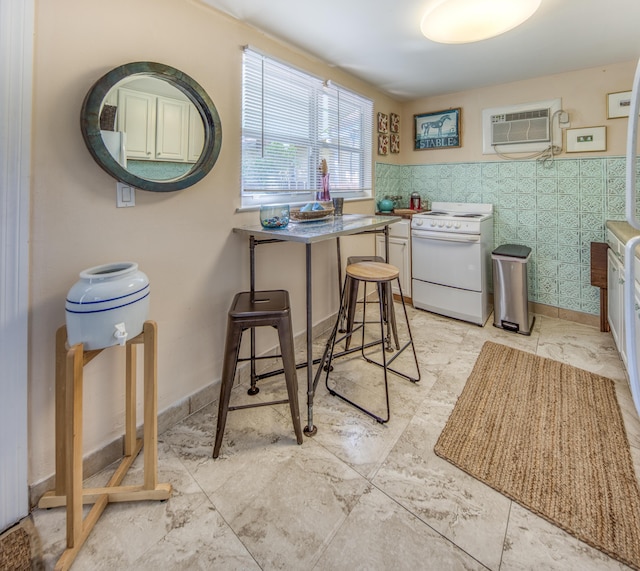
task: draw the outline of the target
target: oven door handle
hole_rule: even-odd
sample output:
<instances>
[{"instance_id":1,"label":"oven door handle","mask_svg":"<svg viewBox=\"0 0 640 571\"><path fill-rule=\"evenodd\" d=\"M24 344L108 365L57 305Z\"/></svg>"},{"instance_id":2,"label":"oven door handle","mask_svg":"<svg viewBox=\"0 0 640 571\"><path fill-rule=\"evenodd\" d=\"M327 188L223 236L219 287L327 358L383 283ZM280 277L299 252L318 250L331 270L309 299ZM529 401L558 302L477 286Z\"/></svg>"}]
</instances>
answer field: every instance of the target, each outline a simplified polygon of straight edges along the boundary
<instances>
[{"instance_id":1,"label":"oven door handle","mask_svg":"<svg viewBox=\"0 0 640 571\"><path fill-rule=\"evenodd\" d=\"M468 243L476 243L480 242L480 235L463 234L459 234L444 232L438 232L424 231L420 231L414 231L412 234L413 239L433 240Z\"/></svg>"}]
</instances>

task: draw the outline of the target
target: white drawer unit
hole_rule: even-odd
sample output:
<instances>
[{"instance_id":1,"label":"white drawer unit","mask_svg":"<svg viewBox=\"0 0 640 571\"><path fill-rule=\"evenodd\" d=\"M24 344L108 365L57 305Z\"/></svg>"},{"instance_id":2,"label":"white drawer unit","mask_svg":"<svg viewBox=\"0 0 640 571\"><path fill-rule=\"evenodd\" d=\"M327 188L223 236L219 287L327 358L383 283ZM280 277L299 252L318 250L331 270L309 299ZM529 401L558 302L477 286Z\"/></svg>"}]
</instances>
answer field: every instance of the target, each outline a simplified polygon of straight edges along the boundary
<instances>
[{"instance_id":1,"label":"white drawer unit","mask_svg":"<svg viewBox=\"0 0 640 571\"><path fill-rule=\"evenodd\" d=\"M608 302L607 312L608 316L608 321L615 344L625 365L627 363L624 302L625 266L625 245L611 230L607 230L607 243L609 247L607 254L608 263L607 268ZM636 253L635 275L634 284L636 302L635 313L635 318L640 319L638 304L640 297L640 262Z\"/></svg>"},{"instance_id":2,"label":"white drawer unit","mask_svg":"<svg viewBox=\"0 0 640 571\"><path fill-rule=\"evenodd\" d=\"M613 338L617 348L624 362L626 363L626 356L624 334L623 303L624 273L624 267L623 262L615 251L615 248L610 248L608 252L607 282L608 286L608 321Z\"/></svg>"},{"instance_id":3,"label":"white drawer unit","mask_svg":"<svg viewBox=\"0 0 640 571\"><path fill-rule=\"evenodd\" d=\"M410 220L404 219L389 226L389 263L397 267L400 272L400 281L404 298L411 298L411 249L410 226ZM376 255L385 257L384 235L376 235ZM399 296L400 292L395 281L393 287L393 292Z\"/></svg>"}]
</instances>

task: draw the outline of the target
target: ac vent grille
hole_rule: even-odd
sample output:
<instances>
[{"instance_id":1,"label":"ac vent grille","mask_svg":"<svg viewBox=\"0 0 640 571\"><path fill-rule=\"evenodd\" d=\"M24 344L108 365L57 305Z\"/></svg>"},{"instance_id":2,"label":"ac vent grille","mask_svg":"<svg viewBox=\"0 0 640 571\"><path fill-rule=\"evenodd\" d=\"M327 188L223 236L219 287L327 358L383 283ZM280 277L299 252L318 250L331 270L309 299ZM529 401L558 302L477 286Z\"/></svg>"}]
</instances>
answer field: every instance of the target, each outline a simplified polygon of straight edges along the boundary
<instances>
[{"instance_id":1,"label":"ac vent grille","mask_svg":"<svg viewBox=\"0 0 640 571\"><path fill-rule=\"evenodd\" d=\"M550 142L551 138L550 125L550 108L539 109L491 115L491 145L512 144L516 144L538 142Z\"/></svg>"}]
</instances>

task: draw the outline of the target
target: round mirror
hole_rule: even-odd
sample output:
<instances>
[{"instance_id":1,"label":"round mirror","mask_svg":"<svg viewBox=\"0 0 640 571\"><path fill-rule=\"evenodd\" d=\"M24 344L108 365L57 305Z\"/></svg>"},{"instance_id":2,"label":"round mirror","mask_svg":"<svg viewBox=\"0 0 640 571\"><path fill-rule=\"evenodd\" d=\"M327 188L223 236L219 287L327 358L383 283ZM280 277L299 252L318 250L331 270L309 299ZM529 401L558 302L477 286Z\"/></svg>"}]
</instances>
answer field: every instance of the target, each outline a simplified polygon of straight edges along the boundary
<instances>
[{"instance_id":1,"label":"round mirror","mask_svg":"<svg viewBox=\"0 0 640 571\"><path fill-rule=\"evenodd\" d=\"M81 118L81 130L88 149L100 167L119 181L140 189L160 192L181 190L195 184L212 169L220 153L222 138L221 122L214 104L202 87L189 76L170 66L151 62L134 62L117 67L98 80L89 91L82 105Z\"/></svg>"}]
</instances>

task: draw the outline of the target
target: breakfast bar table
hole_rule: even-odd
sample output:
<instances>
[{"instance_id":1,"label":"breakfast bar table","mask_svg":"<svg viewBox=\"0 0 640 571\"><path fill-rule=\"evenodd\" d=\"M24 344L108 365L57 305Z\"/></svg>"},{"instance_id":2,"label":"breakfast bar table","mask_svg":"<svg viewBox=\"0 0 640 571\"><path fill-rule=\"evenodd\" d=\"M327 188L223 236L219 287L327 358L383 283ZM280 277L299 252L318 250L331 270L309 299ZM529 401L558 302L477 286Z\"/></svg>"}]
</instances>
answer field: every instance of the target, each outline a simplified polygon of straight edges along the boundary
<instances>
[{"instance_id":1,"label":"breakfast bar table","mask_svg":"<svg viewBox=\"0 0 640 571\"><path fill-rule=\"evenodd\" d=\"M397 216L381 216L346 214L342 216L332 216L325 220L300 223L290 223L287 227L280 229L265 229L260 225L236 227L232 231L249 236L250 258L250 289L255 292L255 246L263 244L285 242L297 242L305 244L306 270L306 363L298 364L297 368L307 367L307 407L308 421L303 432L308 436L313 436L318 428L313 424L313 403L315 390L322 366L321 359L315 362L313 357L312 312L312 244L336 238L339 282L341 282L340 236L371 233L376 234L383 233L385 237L385 259L388 259L389 252L388 235L388 226L402 219ZM255 373L255 336L252 329L251 334L251 382L253 388L258 377ZM318 371L315 376L313 365L319 363Z\"/></svg>"}]
</instances>

